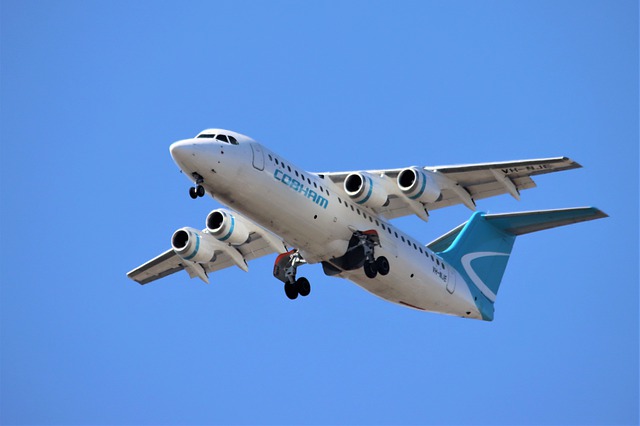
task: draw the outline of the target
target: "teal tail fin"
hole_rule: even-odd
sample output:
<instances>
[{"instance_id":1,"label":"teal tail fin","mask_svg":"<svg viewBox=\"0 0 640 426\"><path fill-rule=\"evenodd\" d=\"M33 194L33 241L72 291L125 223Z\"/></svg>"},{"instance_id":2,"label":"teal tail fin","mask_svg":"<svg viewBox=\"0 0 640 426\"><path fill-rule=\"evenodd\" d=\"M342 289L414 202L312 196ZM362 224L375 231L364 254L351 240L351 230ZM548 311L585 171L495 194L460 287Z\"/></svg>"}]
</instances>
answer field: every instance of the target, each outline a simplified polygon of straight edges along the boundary
<instances>
[{"instance_id":1,"label":"teal tail fin","mask_svg":"<svg viewBox=\"0 0 640 426\"><path fill-rule=\"evenodd\" d=\"M499 214L474 213L468 221L431 243L428 247L437 253L460 273L468 285L485 320L493 320L493 306L516 236L575 223L607 217L605 213L594 207L578 208Z\"/></svg>"}]
</instances>

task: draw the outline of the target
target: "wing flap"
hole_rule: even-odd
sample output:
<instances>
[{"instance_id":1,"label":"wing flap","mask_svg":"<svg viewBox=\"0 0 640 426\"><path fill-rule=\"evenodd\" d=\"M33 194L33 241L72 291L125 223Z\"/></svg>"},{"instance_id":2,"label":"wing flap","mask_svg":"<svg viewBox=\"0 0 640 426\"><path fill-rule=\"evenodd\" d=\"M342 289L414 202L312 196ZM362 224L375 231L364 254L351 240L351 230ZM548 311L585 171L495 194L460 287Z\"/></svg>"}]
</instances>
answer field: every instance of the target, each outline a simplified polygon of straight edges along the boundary
<instances>
[{"instance_id":1,"label":"wing flap","mask_svg":"<svg viewBox=\"0 0 640 426\"><path fill-rule=\"evenodd\" d=\"M555 157L551 158L511 161L503 162L483 163L463 165L439 166L426 168L448 175L464 186L478 179L493 180L490 170L494 169L501 172L510 177L514 177L531 176L573 169L582 167L581 165L567 157Z\"/></svg>"},{"instance_id":2,"label":"wing flap","mask_svg":"<svg viewBox=\"0 0 640 426\"><path fill-rule=\"evenodd\" d=\"M165 252L128 273L127 276L142 285L167 276L184 269L184 265L182 259L176 255L174 251L171 249Z\"/></svg>"}]
</instances>

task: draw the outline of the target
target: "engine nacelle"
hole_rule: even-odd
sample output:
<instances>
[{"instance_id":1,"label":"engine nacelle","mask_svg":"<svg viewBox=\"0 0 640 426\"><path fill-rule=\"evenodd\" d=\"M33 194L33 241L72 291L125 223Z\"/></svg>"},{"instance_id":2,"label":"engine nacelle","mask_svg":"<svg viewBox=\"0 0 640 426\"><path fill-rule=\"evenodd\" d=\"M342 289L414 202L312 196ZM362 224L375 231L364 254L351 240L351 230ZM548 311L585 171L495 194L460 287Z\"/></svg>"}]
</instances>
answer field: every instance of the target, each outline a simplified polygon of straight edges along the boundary
<instances>
[{"instance_id":1,"label":"engine nacelle","mask_svg":"<svg viewBox=\"0 0 640 426\"><path fill-rule=\"evenodd\" d=\"M365 205L372 208L377 208L382 207L388 203L388 195L384 188L377 181L377 179L364 172L356 172L348 175L344 181L344 189L346 193L352 200L358 204Z\"/></svg>"},{"instance_id":2,"label":"engine nacelle","mask_svg":"<svg viewBox=\"0 0 640 426\"><path fill-rule=\"evenodd\" d=\"M212 261L215 257L216 242L209 236L193 228L185 227L174 232L171 241L174 252L184 260L192 261L198 263L206 263Z\"/></svg>"},{"instance_id":3,"label":"engine nacelle","mask_svg":"<svg viewBox=\"0 0 640 426\"><path fill-rule=\"evenodd\" d=\"M398 175L397 180L397 184L399 188L407 198L424 203L434 202L440 197L441 191L437 183L421 169L417 167L411 167L403 170Z\"/></svg>"},{"instance_id":4,"label":"engine nacelle","mask_svg":"<svg viewBox=\"0 0 640 426\"><path fill-rule=\"evenodd\" d=\"M249 237L249 232L247 228L238 217L234 216L232 213L225 209L218 209L213 211L207 216L206 225L208 232L220 241L234 245L239 245L245 243Z\"/></svg>"}]
</instances>

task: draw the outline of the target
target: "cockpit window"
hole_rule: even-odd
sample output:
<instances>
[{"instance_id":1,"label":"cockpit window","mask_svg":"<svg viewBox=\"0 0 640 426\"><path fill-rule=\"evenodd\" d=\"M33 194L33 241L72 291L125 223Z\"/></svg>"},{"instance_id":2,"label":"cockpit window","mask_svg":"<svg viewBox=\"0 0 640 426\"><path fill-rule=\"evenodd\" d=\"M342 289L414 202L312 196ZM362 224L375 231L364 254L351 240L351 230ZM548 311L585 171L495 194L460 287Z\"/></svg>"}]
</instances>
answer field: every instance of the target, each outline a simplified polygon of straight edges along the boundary
<instances>
[{"instance_id":1,"label":"cockpit window","mask_svg":"<svg viewBox=\"0 0 640 426\"><path fill-rule=\"evenodd\" d=\"M226 143L230 143L235 145L239 144L236 138L232 136L223 134L209 133L202 133L197 136L197 138L209 138L218 140Z\"/></svg>"}]
</instances>

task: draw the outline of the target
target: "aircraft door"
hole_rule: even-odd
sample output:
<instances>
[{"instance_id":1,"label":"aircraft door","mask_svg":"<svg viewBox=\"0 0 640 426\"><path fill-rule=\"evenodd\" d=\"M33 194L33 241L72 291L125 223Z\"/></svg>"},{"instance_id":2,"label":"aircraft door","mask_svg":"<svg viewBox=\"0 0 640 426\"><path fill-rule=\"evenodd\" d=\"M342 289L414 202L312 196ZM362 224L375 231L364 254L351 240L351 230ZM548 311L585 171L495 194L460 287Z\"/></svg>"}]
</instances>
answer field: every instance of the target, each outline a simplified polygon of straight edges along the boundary
<instances>
[{"instance_id":1,"label":"aircraft door","mask_svg":"<svg viewBox=\"0 0 640 426\"><path fill-rule=\"evenodd\" d=\"M456 282L456 271L448 267L445 270L447 273L446 290L451 294L453 294L455 290Z\"/></svg>"},{"instance_id":2,"label":"aircraft door","mask_svg":"<svg viewBox=\"0 0 640 426\"><path fill-rule=\"evenodd\" d=\"M253 155L253 167L257 169L258 170L264 170L265 165L264 154L262 147L258 144L251 144L252 151Z\"/></svg>"}]
</instances>

